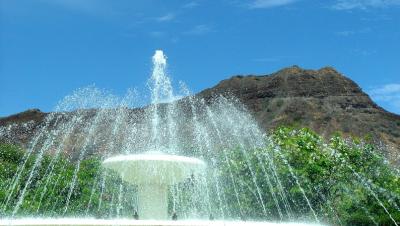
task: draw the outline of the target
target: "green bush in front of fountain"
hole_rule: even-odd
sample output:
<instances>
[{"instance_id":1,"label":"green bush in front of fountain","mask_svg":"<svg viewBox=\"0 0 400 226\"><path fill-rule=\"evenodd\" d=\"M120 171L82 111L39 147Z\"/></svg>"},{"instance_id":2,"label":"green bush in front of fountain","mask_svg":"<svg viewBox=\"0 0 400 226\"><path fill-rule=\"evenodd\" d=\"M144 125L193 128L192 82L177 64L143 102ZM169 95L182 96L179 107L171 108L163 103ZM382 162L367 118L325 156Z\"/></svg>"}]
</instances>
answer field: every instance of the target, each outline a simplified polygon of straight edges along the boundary
<instances>
[{"instance_id":1,"label":"green bush in front of fountain","mask_svg":"<svg viewBox=\"0 0 400 226\"><path fill-rule=\"evenodd\" d=\"M370 225L375 223L381 225L393 225L392 219L400 221L400 174L386 163L376 146L356 139L345 139L337 134L327 141L309 129L295 129L282 127L275 130L269 137L265 148L253 150L218 150L213 158L216 164L209 163L210 172L207 183L217 183L218 186L206 186L200 182L198 178L191 178L178 186L179 195L172 189L170 197L170 215L174 204L180 220L186 216L211 217L207 215L211 212L215 219L250 219L272 221L289 221L308 220L315 221L315 216L322 222L334 225ZM58 158L51 174L47 171L54 156L45 155L42 163L34 176L17 216L41 216L45 217L56 216L84 216L104 218L125 217L132 218L135 208L135 188L121 181L119 176L107 171L107 176L103 183L104 171L101 167L101 159L94 156L87 158L81 162L77 182L67 208L66 199L74 171L77 165L64 157ZM27 159L21 178L12 187L14 176L25 160L26 151L11 144L0 144L0 215L10 217L37 156L34 154ZM208 187L209 198L204 195Z\"/></svg>"},{"instance_id":2,"label":"green bush in front of fountain","mask_svg":"<svg viewBox=\"0 0 400 226\"><path fill-rule=\"evenodd\" d=\"M273 132L266 148L245 152L239 149L227 153L229 162L225 161L225 157L221 153L220 160L224 165L221 169L220 174L224 181L226 198L230 204L230 211L235 211L231 214L251 219L289 220L314 220L316 216L320 221L335 225L343 224L348 225L394 225L387 211L395 221L400 222L400 173L387 164L375 145L355 139L344 139L338 134L334 136L327 142L320 136L308 129L296 129L281 127ZM255 174L256 182L260 188L266 212L261 208L259 195L252 185L254 182L251 171ZM235 193L232 181L232 175L236 184L241 183L239 197ZM252 169L247 166L249 161ZM279 182L275 178L279 178Z\"/></svg>"},{"instance_id":3,"label":"green bush in front of fountain","mask_svg":"<svg viewBox=\"0 0 400 226\"><path fill-rule=\"evenodd\" d=\"M34 175L31 183L27 189L26 195L16 216L40 216L44 217L57 216L57 217L64 216L69 217L96 216L104 218L116 216L118 214L127 216L131 216L133 211L132 201L124 197L133 197L134 189L130 186L123 183L118 176L108 171L107 180L101 181L101 175L103 172L100 159L94 157L88 158L81 162L76 183L67 207L67 202L66 198L69 191L76 164L63 157L55 159L49 155L45 155L42 163L37 170L33 171ZM33 154L27 158L26 151L14 145L8 144L0 144L0 215L7 217L12 216L14 207L18 201L19 195L24 187L35 161L37 156ZM14 176L26 160L26 164L20 178L16 181ZM117 205L119 197L115 195L121 193L125 194L122 198L120 212ZM120 184L124 185L122 187L123 191L119 192ZM55 160L55 164L51 164L52 159ZM49 174L51 166L54 169ZM12 197L8 195L12 193Z\"/></svg>"}]
</instances>

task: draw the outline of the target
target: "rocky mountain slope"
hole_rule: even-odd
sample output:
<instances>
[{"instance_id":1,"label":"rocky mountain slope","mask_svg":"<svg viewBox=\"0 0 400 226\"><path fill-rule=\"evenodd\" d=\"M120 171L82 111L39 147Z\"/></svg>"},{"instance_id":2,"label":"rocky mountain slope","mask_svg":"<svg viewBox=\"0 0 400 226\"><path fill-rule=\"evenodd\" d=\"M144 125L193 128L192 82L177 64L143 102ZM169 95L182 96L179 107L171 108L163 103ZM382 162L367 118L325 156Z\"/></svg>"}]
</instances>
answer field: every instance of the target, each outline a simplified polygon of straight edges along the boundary
<instances>
[{"instance_id":1,"label":"rocky mountain slope","mask_svg":"<svg viewBox=\"0 0 400 226\"><path fill-rule=\"evenodd\" d=\"M317 70L306 70L294 65L269 75L256 76L252 75L244 76L234 76L221 82L214 87L205 90L195 95L210 101L214 95L233 95L240 99L259 123L261 127L267 131L280 125L289 125L303 127L309 127L327 137L333 133L339 131L345 135L362 137L369 136L377 142L390 146L386 155L394 162L400 163L400 116L386 111L374 103L370 98L356 83L339 73L335 69L328 67ZM37 110L28 110L28 111L0 119L0 139L7 139L24 145L43 121L47 114Z\"/></svg>"},{"instance_id":2,"label":"rocky mountain slope","mask_svg":"<svg viewBox=\"0 0 400 226\"><path fill-rule=\"evenodd\" d=\"M280 125L289 125L305 127L309 127L327 137L333 133L338 131L346 135L361 137L368 136L390 147L390 159L398 159L400 154L400 116L386 111L373 102L367 94L363 92L357 84L330 67L326 67L318 70L306 70L299 67L293 66L269 75L259 76L236 76L222 81L213 88L207 89L198 94L205 97L221 93L230 93L239 98L253 114L262 127L268 130Z\"/></svg>"}]
</instances>

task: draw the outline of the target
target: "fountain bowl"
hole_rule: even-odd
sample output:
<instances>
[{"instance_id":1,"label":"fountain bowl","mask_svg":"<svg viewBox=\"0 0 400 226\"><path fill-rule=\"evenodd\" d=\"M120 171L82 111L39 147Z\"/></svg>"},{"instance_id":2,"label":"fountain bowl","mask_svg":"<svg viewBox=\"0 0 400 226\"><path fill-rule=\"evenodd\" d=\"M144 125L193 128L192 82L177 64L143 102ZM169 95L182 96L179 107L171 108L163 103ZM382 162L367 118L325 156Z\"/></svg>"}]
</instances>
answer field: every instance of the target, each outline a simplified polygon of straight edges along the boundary
<instances>
[{"instance_id":1,"label":"fountain bowl","mask_svg":"<svg viewBox=\"0 0 400 226\"><path fill-rule=\"evenodd\" d=\"M171 185L176 184L194 175L200 174L205 171L206 166L205 162L199 159L184 156L172 155L159 152L148 152L140 154L120 155L106 159L103 163L103 167L110 169L119 173L124 181L138 185L149 184L154 184Z\"/></svg>"},{"instance_id":2,"label":"fountain bowl","mask_svg":"<svg viewBox=\"0 0 400 226\"><path fill-rule=\"evenodd\" d=\"M200 174L205 171L206 165L202 160L195 158L166 154L158 152L148 152L141 154L122 155L108 158L103 162L103 166L118 173L124 181L136 185L138 190L138 215L140 219L153 220L165 220L169 219L168 214L168 191L170 186L181 182L196 175Z\"/></svg>"}]
</instances>

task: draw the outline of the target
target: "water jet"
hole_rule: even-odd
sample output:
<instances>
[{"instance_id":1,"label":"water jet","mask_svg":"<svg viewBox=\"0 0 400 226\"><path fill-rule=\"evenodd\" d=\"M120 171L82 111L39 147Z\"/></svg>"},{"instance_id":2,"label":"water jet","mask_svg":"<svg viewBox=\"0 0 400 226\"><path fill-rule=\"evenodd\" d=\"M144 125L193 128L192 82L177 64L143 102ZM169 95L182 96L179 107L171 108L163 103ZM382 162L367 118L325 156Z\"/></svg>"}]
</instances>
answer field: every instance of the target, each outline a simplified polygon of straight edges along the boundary
<instances>
[{"instance_id":1,"label":"water jet","mask_svg":"<svg viewBox=\"0 0 400 226\"><path fill-rule=\"evenodd\" d=\"M243 216L241 195L245 192L249 192L259 219L271 219L271 212L266 211L265 205L267 189L256 178L256 173L264 173L269 182L279 184L279 180L272 162L265 156L258 156L258 162L271 164L265 170L258 172L252 167L247 150L253 150L265 146L263 133L246 109L237 99L219 96L211 100L197 99L186 90L183 95L174 95L170 79L166 74L166 58L162 51L158 50L153 57L154 68L149 81L151 100L147 107L140 109L141 115L133 117L126 99L115 101L114 97L107 96L95 89L85 89L68 97L55 109L59 112L70 112L71 118L61 114L50 114L46 119L47 123L34 138L28 154L39 153L28 173L28 179L22 185L22 190L18 187L26 165L22 163L8 188L7 201L0 206L14 213L9 219L0 219L0 226L50 226L83 225L88 226L129 225L185 226L254 225L313 225L302 223L279 223L243 221L238 219L253 219L247 215ZM58 218L67 214L79 182L79 172L86 153L96 148L101 150L102 166L117 173L124 182L137 188L137 204L129 197L124 197L123 183L119 184L119 189L110 191L105 199L106 173L97 176L101 179L93 183L89 202L84 204L88 213L93 206L93 197L97 197L96 210L105 209L105 215L111 219L92 219L88 214L81 218ZM46 171L46 177L40 185L45 188L38 194L33 194L41 204L49 192L59 192L50 189L64 179L56 178L53 163L57 162L61 154L69 148L79 150L72 177L61 190L64 192L55 203L45 203L36 209L37 214L42 206L51 204L53 209L57 202L64 204L62 214L49 218L14 218L24 204L32 182L43 158L43 153L52 153L52 159ZM168 215L168 190L192 177L199 178L200 186L191 187L189 191L182 189L177 192L179 197L172 197L179 210L173 209L171 216ZM238 175L251 179L245 183L243 178L235 177L232 172L231 157L228 151L239 147L245 159L238 167L238 172L247 171L246 175ZM270 189L272 199L275 195L281 198L284 205L276 202L276 210L286 210L287 214L280 221L292 221L287 193L282 189ZM131 209L129 215L121 215L124 198L129 199L125 204ZM224 163L230 175L221 179ZM99 109L88 113L95 116L89 117L83 109ZM177 96L186 96L178 104ZM109 201L109 206L102 205L104 200ZM18 196L17 201L12 201L13 196ZM100 191L98 196L91 195ZM135 150L147 150L140 153Z\"/></svg>"}]
</instances>

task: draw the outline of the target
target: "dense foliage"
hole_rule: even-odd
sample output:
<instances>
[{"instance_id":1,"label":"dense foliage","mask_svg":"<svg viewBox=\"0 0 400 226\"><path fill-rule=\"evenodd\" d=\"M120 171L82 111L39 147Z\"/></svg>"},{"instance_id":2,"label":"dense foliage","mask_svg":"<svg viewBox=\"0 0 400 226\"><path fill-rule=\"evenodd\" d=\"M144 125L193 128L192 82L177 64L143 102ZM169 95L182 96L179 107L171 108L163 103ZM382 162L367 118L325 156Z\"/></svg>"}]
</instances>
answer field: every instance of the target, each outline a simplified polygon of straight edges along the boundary
<instances>
[{"instance_id":1,"label":"dense foliage","mask_svg":"<svg viewBox=\"0 0 400 226\"><path fill-rule=\"evenodd\" d=\"M309 129L294 129L281 127L274 131L266 148L260 149L250 153L239 149L224 154L221 158L225 165L220 173L225 180L229 203L234 205L235 215L241 215L246 218L273 219L291 219L316 220L335 225L394 225L394 221L400 223L400 173L387 164L374 145L362 142L356 139L350 140L343 139L340 135L335 135L328 142ZM239 191L235 192L234 183ZM259 193L256 188L254 184L258 185ZM265 210L261 207L264 202ZM241 183L245 186L236 186Z\"/></svg>"},{"instance_id":2,"label":"dense foliage","mask_svg":"<svg viewBox=\"0 0 400 226\"><path fill-rule=\"evenodd\" d=\"M122 216L127 215L131 216L135 208L133 201L128 199L130 194L135 193L134 188L126 185L120 180L118 176L109 172L104 172L100 167L100 162L98 158L89 158L82 161L76 175L76 183L72 184L77 165L62 157L55 158L46 154L33 171L32 169L38 159L36 154L27 155L27 152L13 145L7 144L0 144L0 214L6 216L12 216L16 206L21 202L16 216L36 215L43 216L90 216L113 217L118 214ZM108 173L105 176L106 180L101 180L103 173ZM24 198L20 200L21 194L25 191ZM119 209L117 203L125 207ZM115 196L121 193L123 196L117 197ZM27 182L31 176L30 183ZM123 189L122 193L118 189ZM68 201L69 193L71 194ZM121 200L119 203L117 199Z\"/></svg>"},{"instance_id":3,"label":"dense foliage","mask_svg":"<svg viewBox=\"0 0 400 226\"><path fill-rule=\"evenodd\" d=\"M277 129L267 138L266 147L254 150L245 150L241 149L216 151L216 155L209 160L209 168L208 183L194 177L171 189L170 196L170 211L177 211L180 216L207 216L219 218L235 218L278 221L283 220L319 221L333 225L394 225L395 221L400 223L400 174L384 160L376 146L357 139L345 139L338 135L333 136L328 142L310 129L295 129L282 127ZM77 163L60 156L45 155L39 165L35 165L39 155L33 153L29 156L26 151L9 144L0 144L0 214L7 217L12 216L16 206L19 206L17 216L35 215L46 216L94 216L103 218L116 217L131 217L136 209L135 188L121 181L118 176L101 168L100 159L95 157L87 158L80 163L76 176L76 183L72 184L77 167ZM20 200L22 193L24 198Z\"/></svg>"}]
</instances>

